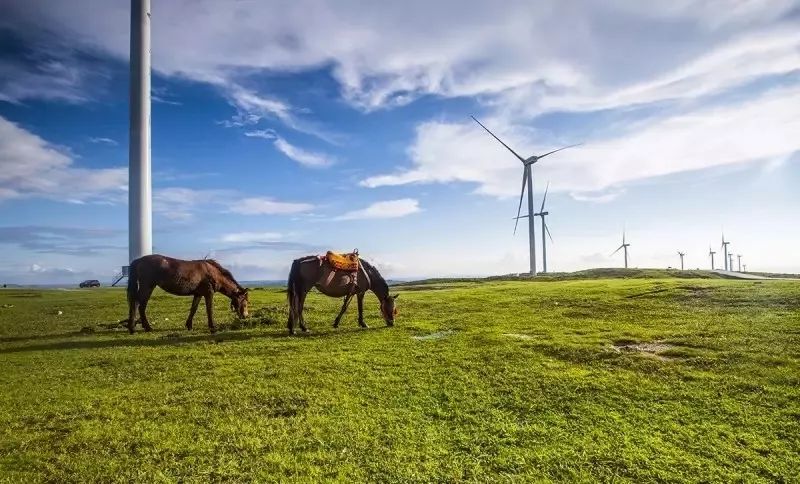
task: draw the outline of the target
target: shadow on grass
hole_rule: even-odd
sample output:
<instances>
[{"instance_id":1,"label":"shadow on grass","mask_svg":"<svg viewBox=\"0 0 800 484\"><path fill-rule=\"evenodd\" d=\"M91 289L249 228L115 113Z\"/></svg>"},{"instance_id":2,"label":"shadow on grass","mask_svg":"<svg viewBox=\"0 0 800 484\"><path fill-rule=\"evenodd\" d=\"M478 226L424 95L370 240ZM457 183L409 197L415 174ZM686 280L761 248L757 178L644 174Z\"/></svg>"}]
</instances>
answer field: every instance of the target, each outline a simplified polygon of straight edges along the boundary
<instances>
[{"instance_id":1,"label":"shadow on grass","mask_svg":"<svg viewBox=\"0 0 800 484\"><path fill-rule=\"evenodd\" d=\"M341 336L348 334L385 329L390 329L384 326L375 328L343 328L318 332L312 330L307 333L298 332L295 336L290 335L285 331L254 334L250 332L235 330L216 333L191 334L184 331L180 332L167 330L154 330L153 333L167 333L161 337L144 339L137 337L138 333L133 335L114 333L96 333L94 336L110 336L116 334L120 336L112 339L86 339L66 341L45 342L0 349L0 354L4 354L39 351L51 351L79 349L97 349L121 347L150 347L173 346L206 341L217 344L228 342L244 341L254 339L314 339ZM93 336L76 332L49 334L38 336L25 336L5 338L0 342L16 342L78 337L89 338Z\"/></svg>"}]
</instances>

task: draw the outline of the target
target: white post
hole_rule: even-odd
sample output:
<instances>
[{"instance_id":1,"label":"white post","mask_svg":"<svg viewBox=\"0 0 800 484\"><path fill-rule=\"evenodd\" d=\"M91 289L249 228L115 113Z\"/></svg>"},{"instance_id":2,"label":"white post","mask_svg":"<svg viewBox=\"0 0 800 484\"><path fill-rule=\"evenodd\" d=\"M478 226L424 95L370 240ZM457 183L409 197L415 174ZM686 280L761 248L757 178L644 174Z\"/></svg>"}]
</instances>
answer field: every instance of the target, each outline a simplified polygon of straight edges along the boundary
<instances>
[{"instance_id":1,"label":"white post","mask_svg":"<svg viewBox=\"0 0 800 484\"><path fill-rule=\"evenodd\" d=\"M533 169L533 165L530 165L528 171L527 177L528 191L528 210L529 232L529 246L530 268L530 276L536 276L537 272L536 265L535 236L535 221L533 203L533 178L532 173Z\"/></svg>"},{"instance_id":2,"label":"white post","mask_svg":"<svg viewBox=\"0 0 800 484\"><path fill-rule=\"evenodd\" d=\"M152 205L150 124L151 110L150 94L151 83L150 0L131 0L130 48L130 76L129 159L129 257L131 261L148 254L152 253Z\"/></svg>"},{"instance_id":3,"label":"white post","mask_svg":"<svg viewBox=\"0 0 800 484\"><path fill-rule=\"evenodd\" d=\"M541 215L542 232L541 237L542 235L542 244L543 264L543 268L542 272L547 274L546 245L546 234L545 215Z\"/></svg>"}]
</instances>

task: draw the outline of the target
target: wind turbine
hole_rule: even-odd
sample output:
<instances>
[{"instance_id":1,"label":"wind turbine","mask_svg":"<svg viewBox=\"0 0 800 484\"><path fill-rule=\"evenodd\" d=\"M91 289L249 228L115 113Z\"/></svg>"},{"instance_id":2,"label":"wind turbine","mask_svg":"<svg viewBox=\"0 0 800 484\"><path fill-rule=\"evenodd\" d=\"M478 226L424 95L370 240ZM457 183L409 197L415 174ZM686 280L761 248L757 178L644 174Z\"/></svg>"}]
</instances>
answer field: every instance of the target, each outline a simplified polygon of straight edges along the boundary
<instances>
[{"instance_id":1,"label":"wind turbine","mask_svg":"<svg viewBox=\"0 0 800 484\"><path fill-rule=\"evenodd\" d=\"M746 264L742 266L744 267L743 268L745 273L747 272L747 268Z\"/></svg>"},{"instance_id":2,"label":"wind turbine","mask_svg":"<svg viewBox=\"0 0 800 484\"><path fill-rule=\"evenodd\" d=\"M545 211L545 206L546 198L549 188L549 182L548 182L543 198L539 213L535 213L534 216L538 216L541 218L542 232L542 252L543 268L542 272L547 274L547 263L546 246L545 233L550 239L552 243L553 240L546 222L545 217L550 213L547 211Z\"/></svg>"},{"instance_id":3,"label":"wind turbine","mask_svg":"<svg viewBox=\"0 0 800 484\"><path fill-rule=\"evenodd\" d=\"M733 271L733 253L729 254L729 270L732 271Z\"/></svg>"},{"instance_id":4,"label":"wind turbine","mask_svg":"<svg viewBox=\"0 0 800 484\"><path fill-rule=\"evenodd\" d=\"M623 233L622 244L611 254L609 255L613 255L616 253L621 249L624 249L624 259L625 267L627 270L628 266L628 247L632 244L626 242L625 230Z\"/></svg>"},{"instance_id":5,"label":"wind turbine","mask_svg":"<svg viewBox=\"0 0 800 484\"><path fill-rule=\"evenodd\" d=\"M742 256L741 254L737 254L738 270L740 272L742 272L742 266L741 262Z\"/></svg>"},{"instance_id":6,"label":"wind turbine","mask_svg":"<svg viewBox=\"0 0 800 484\"><path fill-rule=\"evenodd\" d=\"M685 253L679 251L677 252L680 258L681 264L681 270L684 270L684 259Z\"/></svg>"},{"instance_id":7,"label":"wind turbine","mask_svg":"<svg viewBox=\"0 0 800 484\"><path fill-rule=\"evenodd\" d=\"M517 225L520 218L528 217L529 233L529 242L530 274L534 277L536 273L535 234L533 195L533 177L532 173L533 165L543 158L557 152L571 147L578 146L578 144L566 146L549 152L542 155L534 155L527 158L522 157L501 140L485 126L473 116L470 117L515 156L522 163L524 168L523 172L521 193L515 225L514 234L516 231ZM520 216L522 201L525 193L526 183L528 187L528 215Z\"/></svg>"},{"instance_id":8,"label":"wind turbine","mask_svg":"<svg viewBox=\"0 0 800 484\"><path fill-rule=\"evenodd\" d=\"M728 261L728 246L730 243L730 241L725 242L724 236L724 232L722 235L722 242L721 246L724 250L724 257L725 271L729 270Z\"/></svg>"},{"instance_id":9,"label":"wind turbine","mask_svg":"<svg viewBox=\"0 0 800 484\"><path fill-rule=\"evenodd\" d=\"M709 255L711 259L711 269L712 271L715 270L714 257L714 255L717 253L710 248L712 247L709 247Z\"/></svg>"}]
</instances>

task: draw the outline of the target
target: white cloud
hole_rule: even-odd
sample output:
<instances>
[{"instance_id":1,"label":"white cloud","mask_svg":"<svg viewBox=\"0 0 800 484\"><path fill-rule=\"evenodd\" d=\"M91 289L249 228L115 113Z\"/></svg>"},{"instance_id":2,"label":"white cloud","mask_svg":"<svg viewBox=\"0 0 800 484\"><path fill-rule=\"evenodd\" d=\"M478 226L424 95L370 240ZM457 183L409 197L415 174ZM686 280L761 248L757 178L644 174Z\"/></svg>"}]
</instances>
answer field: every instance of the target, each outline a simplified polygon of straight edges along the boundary
<instances>
[{"instance_id":1,"label":"white cloud","mask_svg":"<svg viewBox=\"0 0 800 484\"><path fill-rule=\"evenodd\" d=\"M624 127L616 136L590 141L582 146L564 151L535 165L535 180L551 180L551 191L571 191L580 197L581 193L614 188L623 183L661 175L786 156L800 149L800 86L773 90L734 105L705 107L683 114L675 114ZM421 183L467 182L477 184L477 193L503 197L517 194L520 186L521 164L497 142L471 122L456 124L433 121L418 126L415 140L407 152L413 166L395 173L368 177L361 182L362 186L372 187ZM545 152L558 142L535 146L528 141L533 134L519 126L508 129L496 129L496 133L523 156Z\"/></svg>"},{"instance_id":2,"label":"white cloud","mask_svg":"<svg viewBox=\"0 0 800 484\"><path fill-rule=\"evenodd\" d=\"M90 137L88 142L95 144L104 144L112 146L116 146L120 143L110 138L104 137Z\"/></svg>"},{"instance_id":3,"label":"white cloud","mask_svg":"<svg viewBox=\"0 0 800 484\"><path fill-rule=\"evenodd\" d=\"M79 202L96 199L118 198L127 188L127 168L121 167L115 168L93 169L75 167L71 155L65 149L54 146L35 134L0 116L0 200L21 197L43 197L57 200Z\"/></svg>"},{"instance_id":4,"label":"white cloud","mask_svg":"<svg viewBox=\"0 0 800 484\"><path fill-rule=\"evenodd\" d=\"M224 242L237 243L275 242L284 239L284 234L273 232L239 232L235 233L226 234L220 239Z\"/></svg>"},{"instance_id":5,"label":"white cloud","mask_svg":"<svg viewBox=\"0 0 800 484\"><path fill-rule=\"evenodd\" d=\"M292 112L286 103L234 87L254 72L296 71L330 66L346 100L366 109L403 104L428 93L444 96L495 96L508 109L512 100L527 99L532 109L592 109L697 95L747 81L755 76L792 72L798 70L796 0L764 0L756 2L689 0L643 4L630 0L566 2L547 0L532 5L524 0L505 1L502 9L490 2L445 0L434 3L416 0L395 4L342 1L332 5L314 0L273 3L248 2L222 3L210 0L161 2L153 7L153 63L161 73L229 86L235 100L249 111L268 113L290 125ZM8 3L5 25L22 35L43 31L57 32L62 38L126 59L128 54L128 7L127 3L89 0L80 3L35 1Z\"/></svg>"},{"instance_id":6,"label":"white cloud","mask_svg":"<svg viewBox=\"0 0 800 484\"><path fill-rule=\"evenodd\" d=\"M19 62L8 59L0 59L0 100L12 103L22 103L28 100L35 99L57 100L72 103L81 103L89 100L88 81L95 76L89 67L68 56L63 58L52 58L38 59L31 62Z\"/></svg>"},{"instance_id":7,"label":"white cloud","mask_svg":"<svg viewBox=\"0 0 800 484\"><path fill-rule=\"evenodd\" d=\"M246 215L277 214L289 214L310 211L314 206L310 204L280 201L265 197L248 197L234 190L222 189L195 189L184 187L169 187L155 190L153 196L153 210L172 220L183 221L191 220L196 212L205 211L213 211L235 213Z\"/></svg>"},{"instance_id":8,"label":"white cloud","mask_svg":"<svg viewBox=\"0 0 800 484\"><path fill-rule=\"evenodd\" d=\"M270 198L260 197L251 197L234 201L229 204L229 211L235 213L249 215L282 214L287 214L305 212L309 211L313 209L313 205L306 203L280 202Z\"/></svg>"},{"instance_id":9,"label":"white cloud","mask_svg":"<svg viewBox=\"0 0 800 484\"><path fill-rule=\"evenodd\" d=\"M274 130L268 129L263 130L255 130L244 132L245 136L261 138L272 140L275 147L285 155L291 159L305 166L318 168L332 165L335 161L333 158L325 154L306 150L291 144L283 138L278 135Z\"/></svg>"},{"instance_id":10,"label":"white cloud","mask_svg":"<svg viewBox=\"0 0 800 484\"><path fill-rule=\"evenodd\" d=\"M370 219L393 218L403 217L421 211L417 200L407 198L404 199L376 202L363 209L348 212L337 218L341 220Z\"/></svg>"}]
</instances>

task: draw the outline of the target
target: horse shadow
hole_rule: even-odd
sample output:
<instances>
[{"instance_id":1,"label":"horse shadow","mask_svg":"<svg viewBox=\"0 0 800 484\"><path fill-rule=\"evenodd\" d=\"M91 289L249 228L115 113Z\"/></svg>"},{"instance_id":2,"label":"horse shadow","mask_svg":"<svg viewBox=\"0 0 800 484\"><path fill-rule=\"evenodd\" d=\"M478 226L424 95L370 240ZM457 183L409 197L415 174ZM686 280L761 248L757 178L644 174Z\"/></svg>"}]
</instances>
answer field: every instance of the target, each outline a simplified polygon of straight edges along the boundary
<instances>
[{"instance_id":1,"label":"horse shadow","mask_svg":"<svg viewBox=\"0 0 800 484\"><path fill-rule=\"evenodd\" d=\"M100 331L88 334L78 331L65 333L4 337L0 339L0 343L19 343L57 339L62 341L43 342L0 349L0 354L21 353L25 352L94 349L178 346L191 343L206 342L213 344L221 344L227 342L238 342L257 339L291 339L298 340L327 338L383 329L387 327L379 327L374 329L352 328L341 328L333 330L313 331L291 335L284 329L280 331L225 330L215 333L192 334L185 331L170 329L154 329L151 334L166 333L162 336L142 338L135 335L124 334L120 331ZM89 339L93 336L118 336L110 339ZM66 338L80 338L82 339L63 340Z\"/></svg>"}]
</instances>

